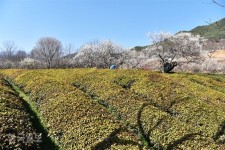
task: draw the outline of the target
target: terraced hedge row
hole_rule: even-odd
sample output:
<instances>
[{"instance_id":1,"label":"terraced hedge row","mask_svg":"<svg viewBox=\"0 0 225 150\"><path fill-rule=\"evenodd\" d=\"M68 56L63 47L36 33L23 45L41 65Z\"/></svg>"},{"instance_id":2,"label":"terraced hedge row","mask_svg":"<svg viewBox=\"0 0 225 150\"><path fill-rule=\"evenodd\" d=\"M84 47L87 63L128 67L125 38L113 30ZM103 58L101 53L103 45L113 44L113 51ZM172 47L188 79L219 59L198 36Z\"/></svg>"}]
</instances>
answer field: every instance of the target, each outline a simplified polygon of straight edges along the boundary
<instances>
[{"instance_id":1,"label":"terraced hedge row","mask_svg":"<svg viewBox=\"0 0 225 150\"><path fill-rule=\"evenodd\" d=\"M157 149L223 149L225 145L225 75L189 74L163 74L141 70L108 70L86 69L66 70L3 70L2 73L9 77L28 94L32 98L46 123L50 136L55 139L61 148L72 149L97 149L101 148L106 149L146 149L148 146Z\"/></svg>"},{"instance_id":2,"label":"terraced hedge row","mask_svg":"<svg viewBox=\"0 0 225 150\"><path fill-rule=\"evenodd\" d=\"M89 89L89 93L96 93L103 99L118 109L123 116L128 118L130 123L135 123L138 128L144 127L144 133L148 135L149 139L154 143L157 143L162 147L167 149L183 147L184 148L192 148L199 149L203 147L210 149L217 149L221 147L220 143L224 143L223 136L224 138L224 128L222 133L220 129L224 127L225 111L224 106L225 94L220 92L209 89L209 87L196 84L182 75L173 74L171 75L142 71L122 71L111 73L107 72L103 74L99 71L94 72L73 80L79 83L79 82ZM194 76L188 74L189 78L198 78ZM220 138L219 139L218 132L221 132ZM139 115L141 119L137 118ZM205 101L206 97L208 102ZM212 80L209 77L208 80ZM207 79L201 79L204 81ZM141 121L142 125L139 124Z\"/></svg>"},{"instance_id":3,"label":"terraced hedge row","mask_svg":"<svg viewBox=\"0 0 225 150\"><path fill-rule=\"evenodd\" d=\"M48 71L44 70L32 71L24 71L19 73L18 75L13 71L2 71L9 76L7 77L12 77L14 82L26 92L36 104L36 106L42 117L44 123L48 131L50 136L54 139L61 149L98 149L103 147L113 149L139 149L139 147L144 147L137 135L126 128L124 123L116 119L116 116L115 116L102 106L97 104L93 99L78 89L74 88L71 84L68 84L68 80L66 78L67 71L61 70Z\"/></svg>"},{"instance_id":4,"label":"terraced hedge row","mask_svg":"<svg viewBox=\"0 0 225 150\"><path fill-rule=\"evenodd\" d=\"M41 144L42 138L40 134L35 130L32 124L31 119L22 101L21 100L17 95L4 80L2 75L1 77L0 75L0 149L24 149L22 150L29 149L42 149Z\"/></svg>"}]
</instances>

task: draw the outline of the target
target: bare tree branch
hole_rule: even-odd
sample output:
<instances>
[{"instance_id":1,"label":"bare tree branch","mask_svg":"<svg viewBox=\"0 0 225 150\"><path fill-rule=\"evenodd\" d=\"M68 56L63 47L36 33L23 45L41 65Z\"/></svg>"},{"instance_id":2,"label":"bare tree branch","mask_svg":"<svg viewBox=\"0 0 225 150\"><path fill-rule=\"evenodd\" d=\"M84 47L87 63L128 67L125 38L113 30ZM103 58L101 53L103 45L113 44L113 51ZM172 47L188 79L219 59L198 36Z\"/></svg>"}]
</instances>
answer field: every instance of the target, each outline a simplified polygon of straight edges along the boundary
<instances>
[{"instance_id":1,"label":"bare tree branch","mask_svg":"<svg viewBox=\"0 0 225 150\"><path fill-rule=\"evenodd\" d=\"M224 5L220 3L216 0L212 0L212 4L213 3L221 7L225 7L225 5ZM215 23L219 28L224 28L225 26L220 25L217 20ZM210 25L211 23L212 25L212 22L210 18L208 22L207 20L206 23Z\"/></svg>"},{"instance_id":2,"label":"bare tree branch","mask_svg":"<svg viewBox=\"0 0 225 150\"><path fill-rule=\"evenodd\" d=\"M208 24L212 24L212 21L209 17L209 21L204 21Z\"/></svg>"},{"instance_id":3,"label":"bare tree branch","mask_svg":"<svg viewBox=\"0 0 225 150\"><path fill-rule=\"evenodd\" d=\"M52 68L54 62L56 62L59 58L62 53L62 45L60 41L54 38L48 37L44 38L42 38L38 40L34 49L39 56L39 57L43 58L46 62L47 64L47 68Z\"/></svg>"},{"instance_id":4,"label":"bare tree branch","mask_svg":"<svg viewBox=\"0 0 225 150\"><path fill-rule=\"evenodd\" d=\"M212 0L213 3L222 7L225 7L225 5L223 5L215 0Z\"/></svg>"},{"instance_id":5,"label":"bare tree branch","mask_svg":"<svg viewBox=\"0 0 225 150\"><path fill-rule=\"evenodd\" d=\"M4 41L1 48L0 49L4 56L3 55L4 58L9 60L12 61L13 60L13 56L15 52L17 49L17 48L14 41Z\"/></svg>"}]
</instances>

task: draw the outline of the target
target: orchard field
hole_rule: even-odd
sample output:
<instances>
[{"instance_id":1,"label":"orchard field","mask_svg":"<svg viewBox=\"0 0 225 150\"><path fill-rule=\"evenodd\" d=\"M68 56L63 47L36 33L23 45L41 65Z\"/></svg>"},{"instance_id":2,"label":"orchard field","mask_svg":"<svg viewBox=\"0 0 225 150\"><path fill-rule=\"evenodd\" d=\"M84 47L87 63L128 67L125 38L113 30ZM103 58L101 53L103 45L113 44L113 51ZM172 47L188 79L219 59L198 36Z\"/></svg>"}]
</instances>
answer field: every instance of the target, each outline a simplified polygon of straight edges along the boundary
<instances>
[{"instance_id":1,"label":"orchard field","mask_svg":"<svg viewBox=\"0 0 225 150\"><path fill-rule=\"evenodd\" d=\"M45 146L55 149L77 150L88 149L96 150L107 149L120 150L175 149L181 149L185 150L190 149L216 149L223 150L225 147L225 75L195 74L177 73L165 74L143 70L123 70L118 69L114 70L102 69L44 69L42 70L0 70L1 75L0 88L0 123L1 127L0 134L0 149L4 149L8 148L15 149L50 149ZM8 134L20 135L19 133L42 133L42 137L41 141L25 142L18 139L10 145Z\"/></svg>"}]
</instances>

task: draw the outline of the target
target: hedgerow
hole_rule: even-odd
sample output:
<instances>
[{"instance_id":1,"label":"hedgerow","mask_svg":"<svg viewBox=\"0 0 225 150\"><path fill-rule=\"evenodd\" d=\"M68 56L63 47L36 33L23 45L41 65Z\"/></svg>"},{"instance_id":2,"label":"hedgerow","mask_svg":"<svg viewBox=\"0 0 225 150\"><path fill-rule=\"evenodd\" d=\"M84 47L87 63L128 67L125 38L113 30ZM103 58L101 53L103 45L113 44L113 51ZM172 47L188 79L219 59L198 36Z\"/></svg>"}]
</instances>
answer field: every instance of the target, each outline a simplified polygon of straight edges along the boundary
<instances>
[{"instance_id":1,"label":"hedgerow","mask_svg":"<svg viewBox=\"0 0 225 150\"><path fill-rule=\"evenodd\" d=\"M39 134L36 130L32 124L31 119L22 101L21 100L13 90L12 91L9 85L8 85L6 81L4 81L3 76L0 76L0 128L0 149L41 149L42 135ZM28 135L30 135L29 139ZM37 137L34 136L37 135Z\"/></svg>"},{"instance_id":2,"label":"hedgerow","mask_svg":"<svg viewBox=\"0 0 225 150\"><path fill-rule=\"evenodd\" d=\"M100 97L115 107L118 112L131 124L138 126L138 113L141 109L141 105L148 105L154 107L144 110L149 112L146 118L141 118L141 122L145 122L144 128L148 128L143 133L148 133L150 141L154 140L157 135L150 135L152 121L155 117L155 114L162 112L167 116L165 120L161 121L162 123L166 122L167 126L166 128L158 130L158 136L162 136L163 139L158 138L153 143L160 145L165 148L167 147L171 148L173 141L178 141L184 137L190 135L191 139L193 139L197 136L204 137L206 141L210 141L212 147L216 146L215 141L212 140L214 135L217 131L224 118L224 107L217 106L213 104L208 104L203 101L205 94L201 88L202 91L197 92L198 88L197 85L193 84L187 80L171 75L163 75L156 73L142 71L142 74L136 73L132 71L125 71L101 74L101 70L97 72L94 72L76 79L76 82L82 83L89 91L89 93L96 93ZM219 97L223 98L225 94L210 92L210 99L215 100ZM199 142L198 147L201 148L206 143ZM153 113L153 108L157 108L159 110ZM125 87L132 82L132 85L128 88ZM156 130L161 126L159 125L154 129ZM195 145L188 145L193 148ZM223 118L218 119L218 115ZM154 117L150 118L152 114ZM178 145L183 143L181 141ZM204 91L208 88L207 86Z\"/></svg>"},{"instance_id":3,"label":"hedgerow","mask_svg":"<svg viewBox=\"0 0 225 150\"><path fill-rule=\"evenodd\" d=\"M50 136L53 137L62 148L71 149L97 149L101 147L105 149L139 149L148 146L160 149L219 149L225 147L225 102L225 92L224 90L225 80L223 75L191 74L160 74L156 72L141 70L126 70L70 69L63 70L2 70L1 72L10 78L28 94L36 104L46 123Z\"/></svg>"},{"instance_id":4,"label":"hedgerow","mask_svg":"<svg viewBox=\"0 0 225 150\"><path fill-rule=\"evenodd\" d=\"M118 147L129 147L132 149L138 149L140 146L139 139L129 131L124 131L122 130L114 135L110 135L119 129L124 128L124 124L120 122L109 112L103 107L102 107L95 102L88 96L78 89L75 89L72 85L68 84L68 80L64 79L66 78L65 73L70 73L61 69L57 74L55 71L50 71L42 70L40 71L26 71L16 77L13 77L13 81L25 91L23 92L29 93L31 98L36 104L37 108L44 120L46 128L48 129L49 136L51 136L62 149L93 149L98 148L98 146L108 147L112 144L116 148L117 143L121 145ZM10 76L10 73L2 71Z\"/></svg>"}]
</instances>

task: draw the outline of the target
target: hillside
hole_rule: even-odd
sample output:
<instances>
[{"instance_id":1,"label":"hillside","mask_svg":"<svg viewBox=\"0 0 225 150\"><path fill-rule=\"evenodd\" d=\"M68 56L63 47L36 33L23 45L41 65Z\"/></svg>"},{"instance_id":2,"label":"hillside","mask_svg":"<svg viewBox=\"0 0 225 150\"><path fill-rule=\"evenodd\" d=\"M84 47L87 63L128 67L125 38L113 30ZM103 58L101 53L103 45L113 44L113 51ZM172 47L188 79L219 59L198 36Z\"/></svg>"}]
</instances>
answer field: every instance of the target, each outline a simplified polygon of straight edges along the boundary
<instances>
[{"instance_id":1,"label":"hillside","mask_svg":"<svg viewBox=\"0 0 225 150\"><path fill-rule=\"evenodd\" d=\"M225 146L225 75L191 74L163 74L155 72L143 70L119 70L97 69L77 69L55 70L51 70L2 70L0 71L7 79L11 85L16 85L29 97L32 104L36 109L35 112L39 118L48 135L60 149L90 149L94 150L103 149L131 149L133 150L154 148L155 149L175 150L180 149L215 149L222 150ZM0 107L7 112L7 106L3 105ZM0 113L1 121L5 113ZM12 129L14 127L7 127Z\"/></svg>"},{"instance_id":2,"label":"hillside","mask_svg":"<svg viewBox=\"0 0 225 150\"><path fill-rule=\"evenodd\" d=\"M138 52L139 51L141 51L147 48L148 46L149 45L145 46L136 46L130 49L133 50L134 50Z\"/></svg>"},{"instance_id":3,"label":"hillside","mask_svg":"<svg viewBox=\"0 0 225 150\"><path fill-rule=\"evenodd\" d=\"M208 25L200 26L197 27L191 30L190 32L194 34L198 34L208 39L213 40L225 39L225 18L224 18L220 20Z\"/></svg>"}]
</instances>

